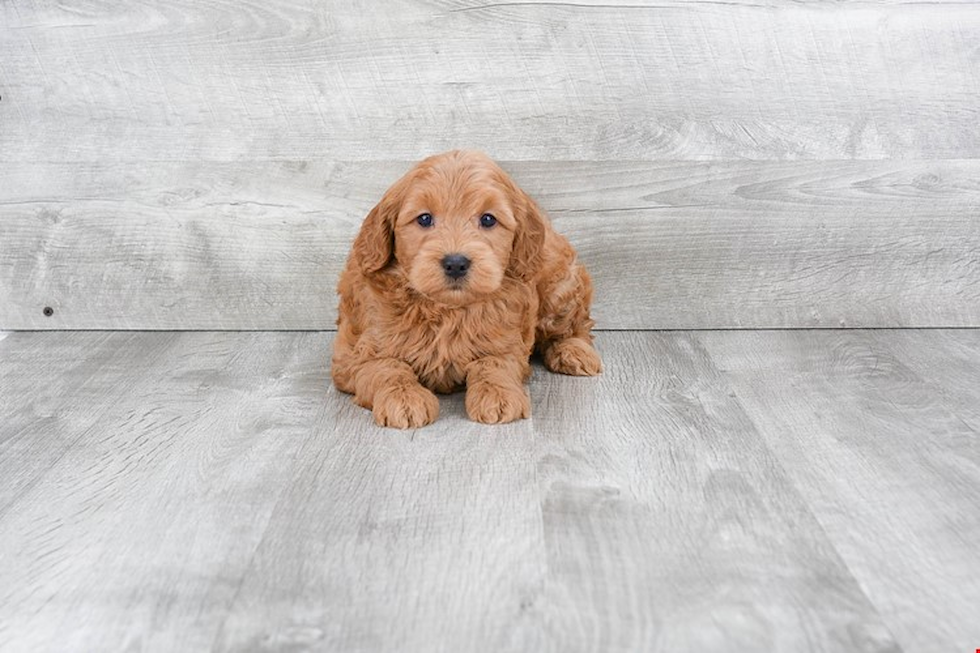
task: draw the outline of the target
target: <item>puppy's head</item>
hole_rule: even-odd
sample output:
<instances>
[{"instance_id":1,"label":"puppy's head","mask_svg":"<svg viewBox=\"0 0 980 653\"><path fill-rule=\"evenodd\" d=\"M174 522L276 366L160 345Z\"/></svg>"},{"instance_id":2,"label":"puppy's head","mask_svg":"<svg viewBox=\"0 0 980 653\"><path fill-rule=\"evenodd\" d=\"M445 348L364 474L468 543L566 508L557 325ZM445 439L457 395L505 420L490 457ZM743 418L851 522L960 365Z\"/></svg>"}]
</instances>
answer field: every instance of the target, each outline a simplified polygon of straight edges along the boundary
<instances>
[{"instance_id":1,"label":"puppy's head","mask_svg":"<svg viewBox=\"0 0 980 653\"><path fill-rule=\"evenodd\" d=\"M506 275L529 282L539 267L545 230L544 219L535 203L488 157L477 152L454 151L424 159L391 187L379 203L368 215L354 244L354 255L363 273L370 276L393 266L398 267L414 290L441 304L461 305L476 301L499 289Z\"/></svg>"}]
</instances>

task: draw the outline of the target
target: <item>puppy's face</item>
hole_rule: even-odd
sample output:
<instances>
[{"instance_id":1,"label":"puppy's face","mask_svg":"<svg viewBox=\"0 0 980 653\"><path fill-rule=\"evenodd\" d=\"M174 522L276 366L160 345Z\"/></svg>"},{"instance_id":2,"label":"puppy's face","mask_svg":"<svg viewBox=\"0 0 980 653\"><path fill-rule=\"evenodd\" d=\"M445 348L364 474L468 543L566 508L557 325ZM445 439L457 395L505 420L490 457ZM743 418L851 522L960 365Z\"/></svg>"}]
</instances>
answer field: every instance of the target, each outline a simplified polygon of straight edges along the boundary
<instances>
[{"instance_id":1,"label":"puppy's face","mask_svg":"<svg viewBox=\"0 0 980 653\"><path fill-rule=\"evenodd\" d=\"M500 286L509 262L517 225L510 190L500 172L476 160L457 160L447 159L422 166L407 190L396 219L394 233L395 257L405 272L410 285L417 291L442 304L463 304L496 291Z\"/></svg>"},{"instance_id":2,"label":"puppy's face","mask_svg":"<svg viewBox=\"0 0 980 653\"><path fill-rule=\"evenodd\" d=\"M478 153L455 151L425 159L394 185L366 219L355 245L355 255L359 257L362 268L368 274L393 264L398 266L413 289L433 300L447 305L462 305L476 301L499 289L508 271L518 277L529 278L544 239L544 224L536 206L492 160Z\"/></svg>"}]
</instances>

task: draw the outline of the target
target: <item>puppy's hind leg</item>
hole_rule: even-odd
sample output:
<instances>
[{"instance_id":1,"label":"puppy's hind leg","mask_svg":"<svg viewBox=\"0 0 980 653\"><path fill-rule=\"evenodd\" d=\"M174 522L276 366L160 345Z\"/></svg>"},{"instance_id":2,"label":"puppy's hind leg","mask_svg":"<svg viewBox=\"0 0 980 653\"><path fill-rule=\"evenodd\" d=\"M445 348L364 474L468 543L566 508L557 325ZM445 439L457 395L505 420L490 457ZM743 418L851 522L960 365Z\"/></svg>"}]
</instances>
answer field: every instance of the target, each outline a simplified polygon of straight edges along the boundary
<instances>
[{"instance_id":1,"label":"puppy's hind leg","mask_svg":"<svg viewBox=\"0 0 980 653\"><path fill-rule=\"evenodd\" d=\"M536 336L537 347L543 357L545 365L552 372L577 376L596 376L602 371L602 360L594 347L591 331L594 323L589 314L592 292L591 279L583 266L572 264L565 275L547 286L542 294Z\"/></svg>"},{"instance_id":2,"label":"puppy's hind leg","mask_svg":"<svg viewBox=\"0 0 980 653\"><path fill-rule=\"evenodd\" d=\"M601 358L590 341L582 338L571 337L565 339L551 342L544 348L543 355L545 366L552 372L576 376L595 376L601 373L602 369Z\"/></svg>"}]
</instances>

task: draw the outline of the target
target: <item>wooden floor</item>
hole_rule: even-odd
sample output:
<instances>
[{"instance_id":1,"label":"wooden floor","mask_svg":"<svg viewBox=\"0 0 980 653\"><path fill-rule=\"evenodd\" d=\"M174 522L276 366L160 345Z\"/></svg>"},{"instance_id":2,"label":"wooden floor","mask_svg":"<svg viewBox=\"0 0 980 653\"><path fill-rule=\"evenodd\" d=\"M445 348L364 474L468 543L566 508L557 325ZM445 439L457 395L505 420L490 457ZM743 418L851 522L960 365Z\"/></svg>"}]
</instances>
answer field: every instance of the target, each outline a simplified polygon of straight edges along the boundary
<instances>
[{"instance_id":1,"label":"wooden floor","mask_svg":"<svg viewBox=\"0 0 980 653\"><path fill-rule=\"evenodd\" d=\"M883 330L867 331L606 332L597 337L607 370L598 380L554 376L538 367L530 384L534 417L512 425L485 428L467 421L461 395L443 397L440 420L414 433L383 430L328 383L329 333L14 333L0 341L0 651L336 650L341 651L974 651L980 639L980 330Z\"/></svg>"}]
</instances>

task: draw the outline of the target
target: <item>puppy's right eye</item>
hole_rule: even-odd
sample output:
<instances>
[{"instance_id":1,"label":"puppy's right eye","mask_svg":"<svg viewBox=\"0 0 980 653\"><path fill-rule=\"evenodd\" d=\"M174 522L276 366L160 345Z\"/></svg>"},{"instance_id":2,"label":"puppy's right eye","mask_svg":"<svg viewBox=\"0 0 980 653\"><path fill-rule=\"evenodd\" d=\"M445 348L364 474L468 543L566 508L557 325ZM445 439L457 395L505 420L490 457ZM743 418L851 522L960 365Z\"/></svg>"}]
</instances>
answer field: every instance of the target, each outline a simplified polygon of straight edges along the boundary
<instances>
[{"instance_id":1,"label":"puppy's right eye","mask_svg":"<svg viewBox=\"0 0 980 653\"><path fill-rule=\"evenodd\" d=\"M433 226L433 216L428 213L423 213L416 218L416 221L421 227L426 228Z\"/></svg>"}]
</instances>

